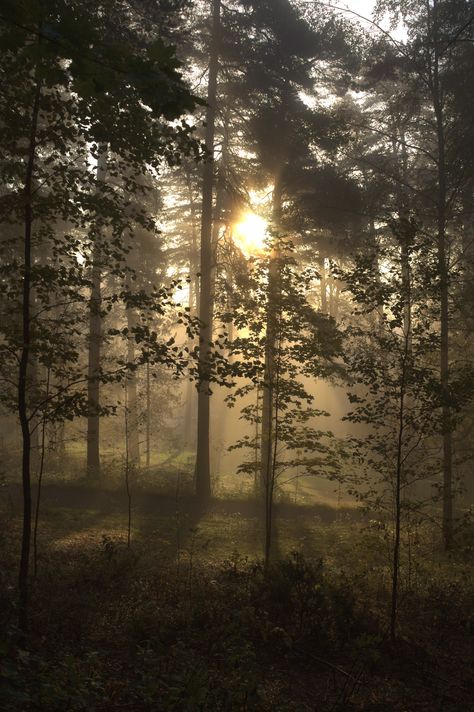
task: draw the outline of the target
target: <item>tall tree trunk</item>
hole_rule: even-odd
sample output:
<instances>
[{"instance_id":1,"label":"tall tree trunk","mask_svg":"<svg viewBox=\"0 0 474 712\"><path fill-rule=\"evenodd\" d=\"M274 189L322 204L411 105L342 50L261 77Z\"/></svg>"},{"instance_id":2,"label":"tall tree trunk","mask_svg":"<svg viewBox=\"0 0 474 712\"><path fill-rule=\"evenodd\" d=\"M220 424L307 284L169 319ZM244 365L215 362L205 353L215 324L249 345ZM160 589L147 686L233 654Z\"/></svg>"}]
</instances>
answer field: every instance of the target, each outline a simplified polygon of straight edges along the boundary
<instances>
[{"instance_id":1,"label":"tall tree trunk","mask_svg":"<svg viewBox=\"0 0 474 712\"><path fill-rule=\"evenodd\" d=\"M127 498L127 512L128 516L127 523L127 548L130 548L131 538L131 527L132 505L131 487L130 478L130 471L133 470L133 465L130 461L130 456L129 445L130 441L129 424L129 406L127 384L125 384L125 399L124 418L125 434L125 461L124 466L125 482L125 486Z\"/></svg>"},{"instance_id":2,"label":"tall tree trunk","mask_svg":"<svg viewBox=\"0 0 474 712\"><path fill-rule=\"evenodd\" d=\"M275 334L274 313L271 313L275 306L271 302L270 296L274 290L274 285L277 275L276 258L272 256L269 271L269 302L267 310L264 364L264 374L262 390L261 446L261 491L263 496L268 490L272 472L273 432L274 379L275 363Z\"/></svg>"},{"instance_id":3,"label":"tall tree trunk","mask_svg":"<svg viewBox=\"0 0 474 712\"><path fill-rule=\"evenodd\" d=\"M137 376L135 370L131 370L127 377L125 385L127 400L127 433L128 439L127 448L129 460L129 464L133 470L140 466L139 425L137 387ZM129 363L135 363L135 354L133 330L136 325L136 316L133 310L129 308L127 310L127 323L129 334L127 341L127 359Z\"/></svg>"},{"instance_id":4,"label":"tall tree trunk","mask_svg":"<svg viewBox=\"0 0 474 712\"><path fill-rule=\"evenodd\" d=\"M439 74L439 51L438 2L435 0L433 7L433 23L434 51L431 78L431 91L436 124L437 150L437 174L438 184L437 207L437 236L438 268L440 283L440 381L442 397L443 480L443 514L442 521L443 541L445 550L451 550L453 543L453 500L452 477L452 429L450 399L449 338L449 269L446 245L447 239L446 229L447 225L447 196L444 111Z\"/></svg>"},{"instance_id":5,"label":"tall tree trunk","mask_svg":"<svg viewBox=\"0 0 474 712\"><path fill-rule=\"evenodd\" d=\"M272 445L271 472L267 482L265 496L265 536L264 559L264 567L266 571L269 565L272 551L274 524L274 495L277 478L277 455L279 439L280 392L281 350L281 310L280 308L276 321L276 340L278 344L276 352L274 355L274 383L273 388L274 394L274 407L273 420L274 424L272 436Z\"/></svg>"},{"instance_id":6,"label":"tall tree trunk","mask_svg":"<svg viewBox=\"0 0 474 712\"><path fill-rule=\"evenodd\" d=\"M149 361L146 365L146 467L149 468L151 460L151 381L150 366Z\"/></svg>"},{"instance_id":7,"label":"tall tree trunk","mask_svg":"<svg viewBox=\"0 0 474 712\"><path fill-rule=\"evenodd\" d=\"M87 476L93 479L100 479L100 383L99 379L100 369L102 332L101 307L101 279L102 275L100 237L96 235L94 240L92 260L91 290L89 310L88 376L88 407L87 430ZM101 144L97 167L97 183L103 182L105 178L107 162L107 146Z\"/></svg>"},{"instance_id":8,"label":"tall tree trunk","mask_svg":"<svg viewBox=\"0 0 474 712\"><path fill-rule=\"evenodd\" d=\"M402 525L402 490L404 475L404 435L406 427L406 413L408 405L407 383L409 374L408 370L412 348L412 308L411 285L410 250L410 227L408 223L409 212L407 196L400 181L397 188L397 207L400 221L398 234L394 235L399 242L400 254L403 312L403 351L401 361L398 420L397 457L394 490L394 530L392 586L390 622L390 635L392 643L396 638L398 609L401 537ZM407 184L408 162L403 129L399 129L401 141L401 156L398 156L397 143L393 144L395 158L400 166L401 176L403 184Z\"/></svg>"},{"instance_id":9,"label":"tall tree trunk","mask_svg":"<svg viewBox=\"0 0 474 712\"><path fill-rule=\"evenodd\" d=\"M212 255L213 194L214 168L212 160L204 164L203 175L200 270L201 277L199 317L201 322L199 341L198 417L196 467L195 476L197 497L203 502L209 500L211 496L210 453L210 402L209 377L212 331ZM221 0L214 0L207 103L205 145L212 159L214 155L214 147L217 83L219 58L220 22Z\"/></svg>"},{"instance_id":10,"label":"tall tree trunk","mask_svg":"<svg viewBox=\"0 0 474 712\"><path fill-rule=\"evenodd\" d=\"M265 560L267 564L270 553L271 539L271 527L273 507L274 473L274 449L275 435L273 426L274 420L275 392L277 321L276 309L279 262L279 252L275 247L270 259L268 282L268 294L266 324L264 375L262 393L261 448L261 493L264 501L265 531ZM273 194L273 217L274 229L278 231L281 222L282 198L282 184L279 176L276 176Z\"/></svg>"},{"instance_id":11,"label":"tall tree trunk","mask_svg":"<svg viewBox=\"0 0 474 712\"><path fill-rule=\"evenodd\" d=\"M261 393L258 381L256 387L255 414L255 447L254 452L255 460L254 483L254 490L255 498L258 498L261 493L262 468L261 465L261 436L259 426L261 422Z\"/></svg>"},{"instance_id":12,"label":"tall tree trunk","mask_svg":"<svg viewBox=\"0 0 474 712\"><path fill-rule=\"evenodd\" d=\"M404 437L405 423L407 372L409 356L411 336L411 327L408 322L404 336L404 347L401 365L399 400L398 425L397 448L397 458L394 488L395 524L393 554L392 585L390 625L390 637L393 642L396 638L396 634L398 603L398 586L400 565L401 519L402 502L401 498L402 490L403 462L403 441Z\"/></svg>"},{"instance_id":13,"label":"tall tree trunk","mask_svg":"<svg viewBox=\"0 0 474 712\"><path fill-rule=\"evenodd\" d=\"M221 232L221 218L224 202L224 182L218 179L216 187L216 191L213 226L212 231L212 256L211 279L211 323L213 322L217 273L217 263L218 245ZM214 420L212 428L213 436L213 457L209 457L213 472L219 472L222 452L224 448L225 435L225 431L227 420L225 413L226 407L221 404L224 408L224 411L221 416ZM222 149L222 163L225 163L227 150L225 137ZM214 406L217 407L216 403L214 399Z\"/></svg>"},{"instance_id":14,"label":"tall tree trunk","mask_svg":"<svg viewBox=\"0 0 474 712\"><path fill-rule=\"evenodd\" d=\"M37 470L41 457L41 449L40 436L42 419L36 414L29 416L31 467ZM39 395L39 384L40 380L39 365L35 357L30 352L27 375L28 391L28 405L29 409L38 401ZM35 288L30 289L30 319L33 327L36 302ZM30 339L34 340L34 329Z\"/></svg>"},{"instance_id":15,"label":"tall tree trunk","mask_svg":"<svg viewBox=\"0 0 474 712\"><path fill-rule=\"evenodd\" d=\"M367 245L367 249L371 255L371 263L373 274L378 285L380 285L381 280L381 276L378 252L378 239L375 221L376 210L375 205L371 203L369 206L369 211L367 227L367 234L368 240ZM380 329L384 317L375 310L369 317L375 329Z\"/></svg>"},{"instance_id":16,"label":"tall tree trunk","mask_svg":"<svg viewBox=\"0 0 474 712\"><path fill-rule=\"evenodd\" d=\"M41 425L41 444L40 459L38 472L36 501L33 534L33 564L34 576L36 579L38 566L38 553L37 540L41 499L46 447L46 413L43 413ZM50 377L50 367L47 371L46 391L45 395L46 399L49 397Z\"/></svg>"},{"instance_id":17,"label":"tall tree trunk","mask_svg":"<svg viewBox=\"0 0 474 712\"><path fill-rule=\"evenodd\" d=\"M404 325L404 333L409 335L408 346L411 350L411 281L410 258L410 227L408 223L409 217L409 202L405 186L409 184L408 169L408 157L405 138L405 132L403 126L397 125L394 129L394 137L392 143L394 163L399 166L400 179L396 186L397 202L397 208L399 219L399 230L395 237L400 247L401 278L404 307L403 311Z\"/></svg>"},{"instance_id":18,"label":"tall tree trunk","mask_svg":"<svg viewBox=\"0 0 474 712\"><path fill-rule=\"evenodd\" d=\"M189 261L190 280L189 285L189 297L188 304L191 316L195 316L199 302L199 278L197 277L198 269L197 239L196 218L196 209L193 186L189 170L186 174L186 181L188 192L190 213L191 229L191 247ZM193 427L195 423L196 401L196 391L192 381L188 381L186 386L185 393L183 433L185 446L193 447L194 438Z\"/></svg>"},{"instance_id":19,"label":"tall tree trunk","mask_svg":"<svg viewBox=\"0 0 474 712\"><path fill-rule=\"evenodd\" d=\"M31 540L32 511L31 498L31 436L27 397L31 342L31 303L32 283L31 278L32 256L32 228L33 222L32 199L32 191L36 154L38 122L41 93L41 82L37 78L33 102L24 190L24 268L22 290L22 345L19 364L18 385L18 411L22 436L22 481L23 503L23 520L19 576L19 627L25 634L28 628L29 578L29 567Z\"/></svg>"}]
</instances>

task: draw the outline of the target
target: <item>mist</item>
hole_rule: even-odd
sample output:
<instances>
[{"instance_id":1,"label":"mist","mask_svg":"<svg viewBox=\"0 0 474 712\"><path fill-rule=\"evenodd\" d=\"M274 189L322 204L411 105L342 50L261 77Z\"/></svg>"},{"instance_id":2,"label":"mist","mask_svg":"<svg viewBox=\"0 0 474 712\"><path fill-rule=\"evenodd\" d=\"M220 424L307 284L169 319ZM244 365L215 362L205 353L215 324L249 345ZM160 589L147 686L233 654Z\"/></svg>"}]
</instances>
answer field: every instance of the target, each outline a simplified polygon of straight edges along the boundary
<instances>
[{"instance_id":1,"label":"mist","mask_svg":"<svg viewBox=\"0 0 474 712\"><path fill-rule=\"evenodd\" d=\"M31 0L18 4L7 0L0 11L0 628L1 708L9 712L308 710L319 712L469 710L473 695L473 574L474 264L473 2L469 0L315 2L302 0Z\"/></svg>"}]
</instances>

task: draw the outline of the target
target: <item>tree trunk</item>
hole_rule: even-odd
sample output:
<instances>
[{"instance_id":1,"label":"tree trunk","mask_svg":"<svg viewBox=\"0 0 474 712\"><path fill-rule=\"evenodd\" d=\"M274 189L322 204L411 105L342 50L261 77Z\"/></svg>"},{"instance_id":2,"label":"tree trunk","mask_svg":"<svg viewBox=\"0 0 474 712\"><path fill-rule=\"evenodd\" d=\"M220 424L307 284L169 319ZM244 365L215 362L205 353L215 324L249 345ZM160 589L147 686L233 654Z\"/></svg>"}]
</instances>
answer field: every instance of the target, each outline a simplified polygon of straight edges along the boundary
<instances>
[{"instance_id":1,"label":"tree trunk","mask_svg":"<svg viewBox=\"0 0 474 712\"><path fill-rule=\"evenodd\" d=\"M129 460L129 464L134 471L140 466L139 429L138 404L137 391L137 376L135 370L131 370L127 377L125 385L128 405L127 428L128 441L127 446ZM136 324L136 316L132 309L126 309L127 315L127 323L129 334L127 341L127 359L129 363L134 363L135 359L135 354L133 330Z\"/></svg>"},{"instance_id":2,"label":"tree trunk","mask_svg":"<svg viewBox=\"0 0 474 712\"><path fill-rule=\"evenodd\" d=\"M270 554L273 505L274 477L275 473L274 453L275 435L273 425L274 418L275 392L277 321L276 309L278 272L279 268L278 260L279 254L275 247L269 265L267 314L266 322L264 375L262 393L261 455L261 491L265 507L265 545L264 549L265 563L267 567ZM281 181L277 176L273 193L273 217L274 229L278 231L281 219L282 188Z\"/></svg>"},{"instance_id":3,"label":"tree trunk","mask_svg":"<svg viewBox=\"0 0 474 712\"><path fill-rule=\"evenodd\" d=\"M26 381L27 379L28 399L28 410L34 409L40 397L39 392L39 385L40 381L39 372L39 365L34 355L30 353ZM40 437L41 425L42 419L36 414L30 414L29 418L30 440L30 464L32 469L37 469L41 458L41 450ZM35 340L34 325L34 316L36 309L35 289L31 287L30 294L30 312L31 330L30 337L33 342Z\"/></svg>"},{"instance_id":4,"label":"tree trunk","mask_svg":"<svg viewBox=\"0 0 474 712\"><path fill-rule=\"evenodd\" d=\"M259 384L257 381L256 388L255 413L255 447L254 452L255 460L254 483L254 490L255 498L258 498L261 492L261 438L259 426L261 422L261 417L260 413L261 409L261 393Z\"/></svg>"},{"instance_id":5,"label":"tree trunk","mask_svg":"<svg viewBox=\"0 0 474 712\"><path fill-rule=\"evenodd\" d=\"M400 168L400 180L397 185L397 207L399 218L399 234L395 235L400 247L401 276L404 310L403 309L404 321L404 333L408 335L409 340L408 345L409 350L411 350L411 281L410 258L410 228L408 223L409 215L409 204L405 186L409 183L408 172L408 158L405 137L405 132L402 126L397 126L394 131L393 150L393 154L395 162ZM397 149L400 144L400 150ZM399 139L400 143L396 140Z\"/></svg>"},{"instance_id":6,"label":"tree trunk","mask_svg":"<svg viewBox=\"0 0 474 712\"><path fill-rule=\"evenodd\" d=\"M195 316L199 302L199 278L197 277L198 269L197 241L196 218L196 210L193 187L190 173L186 172L186 180L189 198L191 229L191 247L189 263L190 278L189 287L189 297L188 304L191 316ZM194 443L194 434L193 429L195 425L196 401L196 393L194 385L192 381L188 381L185 390L183 437L185 446L193 447Z\"/></svg>"},{"instance_id":7,"label":"tree trunk","mask_svg":"<svg viewBox=\"0 0 474 712\"><path fill-rule=\"evenodd\" d=\"M397 453L397 460L395 482L395 531L393 553L392 590L390 624L390 634L392 642L396 639L398 604L398 593L399 581L402 514L402 502L404 433L406 425L406 411L408 406L407 385L409 364L412 347L412 315L411 292L410 248L408 241L410 236L402 230L400 236L400 251L402 284L403 312L404 316L403 333L404 340L401 367ZM406 211L406 204L401 194L400 196L399 210L402 216Z\"/></svg>"},{"instance_id":8,"label":"tree trunk","mask_svg":"<svg viewBox=\"0 0 474 712\"><path fill-rule=\"evenodd\" d=\"M19 576L19 626L24 634L28 628L29 578L29 565L31 541L32 508L31 503L31 435L27 401L28 377L31 343L31 305L32 229L33 219L32 204L32 188L36 154L37 134L41 92L41 82L37 79L33 102L29 143L24 189L24 268L22 290L22 345L19 365L18 384L18 411L22 436L22 481L23 503L23 519Z\"/></svg>"},{"instance_id":9,"label":"tree trunk","mask_svg":"<svg viewBox=\"0 0 474 712\"><path fill-rule=\"evenodd\" d=\"M399 415L397 449L397 460L395 478L395 531L393 551L392 592L391 600L390 633L391 641L395 641L396 635L397 614L398 606L398 587L400 563L401 521L401 510L402 504L401 499L403 459L403 440L405 425L405 397L409 351L410 347L410 325L404 335L404 351L401 366L401 375L399 405Z\"/></svg>"},{"instance_id":10,"label":"tree trunk","mask_svg":"<svg viewBox=\"0 0 474 712\"><path fill-rule=\"evenodd\" d=\"M91 292L89 308L88 380L88 407L87 430L87 476L92 479L100 479L100 383L99 379L100 369L102 332L101 315L101 256L100 239L96 236L94 242L92 259ZM107 146L101 145L97 167L97 182L103 182L105 178L107 159Z\"/></svg>"},{"instance_id":11,"label":"tree trunk","mask_svg":"<svg viewBox=\"0 0 474 712\"><path fill-rule=\"evenodd\" d=\"M46 413L43 413L41 425L41 433L40 458L37 483L37 488L33 536L33 562L34 576L36 579L38 566L38 555L37 540L42 489L42 485L44 470L46 443ZM50 370L49 367L47 371L46 394L46 398L49 398L50 375Z\"/></svg>"},{"instance_id":12,"label":"tree trunk","mask_svg":"<svg viewBox=\"0 0 474 712\"><path fill-rule=\"evenodd\" d=\"M276 280L276 257L272 255L269 271L269 302L267 308L264 366L264 374L262 392L261 453L261 489L263 496L268 491L273 467L272 461L273 439L273 416L274 394L275 348L275 335L274 304L271 298Z\"/></svg>"},{"instance_id":13,"label":"tree trunk","mask_svg":"<svg viewBox=\"0 0 474 712\"><path fill-rule=\"evenodd\" d=\"M151 390L150 365L148 362L146 365L146 467L149 468L151 459Z\"/></svg>"},{"instance_id":14,"label":"tree trunk","mask_svg":"<svg viewBox=\"0 0 474 712\"><path fill-rule=\"evenodd\" d=\"M127 498L127 512L128 516L127 523L127 548L130 548L131 538L131 527L132 505L132 501L130 481L130 471L133 470L133 465L130 460L130 456L129 445L130 441L129 422L129 406L127 384L125 384L125 406L124 410L125 448L125 461L124 466L125 482L125 486Z\"/></svg>"},{"instance_id":15,"label":"tree trunk","mask_svg":"<svg viewBox=\"0 0 474 712\"><path fill-rule=\"evenodd\" d=\"M213 196L214 170L213 162L208 160L204 165L203 174L200 269L201 277L199 318L201 322L199 340L198 424L197 431L197 447L195 476L197 497L203 502L209 501L211 494L210 454L210 404L209 375L211 351L212 328L212 252ZM220 16L221 0L213 0L213 19L210 58L206 120L206 128L205 145L212 159L214 154L215 119L216 111L217 79L219 58Z\"/></svg>"},{"instance_id":16,"label":"tree trunk","mask_svg":"<svg viewBox=\"0 0 474 712\"><path fill-rule=\"evenodd\" d=\"M446 246L447 237L446 232L447 218L446 211L447 197L445 141L444 114L439 75L438 5L436 0L433 7L434 54L433 61L431 87L434 113L436 122L437 152L438 156L437 167L438 188L437 205L437 235L438 267L440 283L440 381L442 397L442 429L443 451L443 512L442 523L443 541L445 550L451 550L453 543L453 502L452 479L452 432L450 398L449 339L449 270Z\"/></svg>"},{"instance_id":17,"label":"tree trunk","mask_svg":"<svg viewBox=\"0 0 474 712\"><path fill-rule=\"evenodd\" d=\"M219 238L221 233L221 218L224 202L224 183L217 180L214 214L214 218L212 232L212 256L211 279L211 323L213 323L217 274L217 258ZM225 406L222 402L221 405L224 409L222 416L214 420L212 428L213 430L213 456L210 455L210 461L212 470L218 473L221 461L221 454L224 448L225 434L225 429L227 421L225 414ZM224 162L226 153L226 139L224 139L222 150L222 162ZM214 398L214 408L219 406Z\"/></svg>"},{"instance_id":18,"label":"tree trunk","mask_svg":"<svg viewBox=\"0 0 474 712\"><path fill-rule=\"evenodd\" d=\"M266 571L269 565L272 551L272 547L274 526L274 495L277 478L277 457L279 438L280 393L281 350L281 309L276 321L277 340L278 345L274 360L274 408L273 447L270 477L267 486L265 496L266 503L265 514L265 536L264 567Z\"/></svg>"}]
</instances>

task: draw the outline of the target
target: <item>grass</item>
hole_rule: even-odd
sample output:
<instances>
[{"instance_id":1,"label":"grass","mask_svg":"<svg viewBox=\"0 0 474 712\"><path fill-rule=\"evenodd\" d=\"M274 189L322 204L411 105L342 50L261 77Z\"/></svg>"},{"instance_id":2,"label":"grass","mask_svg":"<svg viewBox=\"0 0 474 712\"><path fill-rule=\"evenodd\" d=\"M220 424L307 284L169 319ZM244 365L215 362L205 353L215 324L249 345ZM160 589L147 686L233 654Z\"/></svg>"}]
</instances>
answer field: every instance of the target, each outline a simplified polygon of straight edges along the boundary
<instances>
[{"instance_id":1,"label":"grass","mask_svg":"<svg viewBox=\"0 0 474 712\"><path fill-rule=\"evenodd\" d=\"M473 691L472 650L474 584L468 531L456 557L442 556L430 526L417 523L403 547L399 641L394 647L386 640L389 600L391 531L387 524L361 516L351 502L329 501L327 491L303 505L286 496L278 503L272 568L266 576L260 564L262 531L259 508L246 497L216 498L207 510L199 508L184 484L165 491L137 486L134 491L131 548L126 547L127 504L122 488L110 482L106 488L77 483L45 485L40 519L38 576L32 583L31 631L28 643L20 639L15 628L16 570L20 530L21 499L18 486L9 484L9 495L2 498L3 523L0 540L0 619L4 639L2 668L7 694L3 709L12 712L85 710L169 710L199 712L226 710L338 711L456 712L470 709Z\"/></svg>"}]
</instances>

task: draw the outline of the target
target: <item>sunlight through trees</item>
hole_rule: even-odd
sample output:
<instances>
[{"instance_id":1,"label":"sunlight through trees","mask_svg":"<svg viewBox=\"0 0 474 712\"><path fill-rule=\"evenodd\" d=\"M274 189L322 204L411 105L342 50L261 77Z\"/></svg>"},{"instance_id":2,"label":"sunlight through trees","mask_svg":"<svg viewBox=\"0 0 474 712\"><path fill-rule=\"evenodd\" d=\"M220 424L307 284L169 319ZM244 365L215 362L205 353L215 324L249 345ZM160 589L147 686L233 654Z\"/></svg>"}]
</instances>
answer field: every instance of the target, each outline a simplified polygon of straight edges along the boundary
<instances>
[{"instance_id":1,"label":"sunlight through trees","mask_svg":"<svg viewBox=\"0 0 474 712\"><path fill-rule=\"evenodd\" d=\"M0 676L5 679L0 706L8 712L291 710L467 711L472 699L474 424L474 0L38 0L3 0L0 13Z\"/></svg>"}]
</instances>

